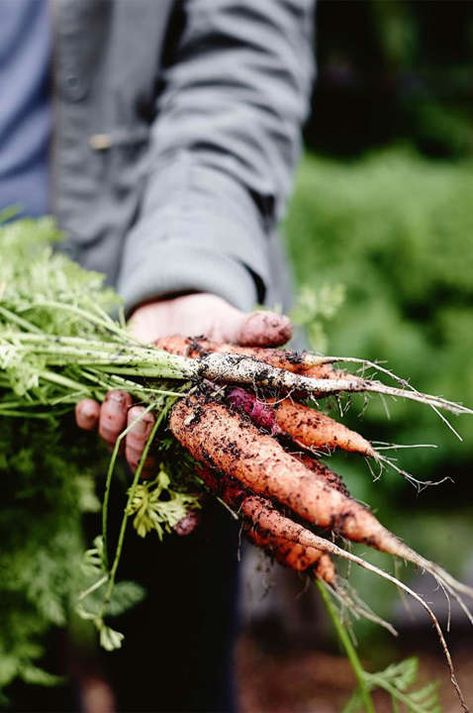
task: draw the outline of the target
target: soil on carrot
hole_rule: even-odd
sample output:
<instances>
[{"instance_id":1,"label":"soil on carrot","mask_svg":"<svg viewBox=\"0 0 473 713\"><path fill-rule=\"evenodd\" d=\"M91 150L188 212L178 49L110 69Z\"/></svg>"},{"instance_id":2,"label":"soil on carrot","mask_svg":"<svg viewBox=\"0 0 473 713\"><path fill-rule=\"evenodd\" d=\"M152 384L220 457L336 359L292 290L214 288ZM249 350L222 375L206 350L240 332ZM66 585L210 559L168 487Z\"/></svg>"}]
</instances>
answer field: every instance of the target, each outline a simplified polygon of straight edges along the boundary
<instances>
[{"instance_id":1,"label":"soil on carrot","mask_svg":"<svg viewBox=\"0 0 473 713\"><path fill-rule=\"evenodd\" d=\"M239 683L240 713L339 713L350 697L355 685L354 677L346 658L320 650L291 650L272 652L263 650L254 637L247 633L239 641L236 658ZM417 651L413 648L400 653L398 660L409 655L418 655L420 662L419 683L438 680L443 713L458 713L458 700L449 680L449 676L442 656L431 652ZM454 648L455 662L459 681L468 703L473 705L473 646L463 643ZM387 696L380 692L373 695L377 713L392 713L392 707Z\"/></svg>"}]
</instances>

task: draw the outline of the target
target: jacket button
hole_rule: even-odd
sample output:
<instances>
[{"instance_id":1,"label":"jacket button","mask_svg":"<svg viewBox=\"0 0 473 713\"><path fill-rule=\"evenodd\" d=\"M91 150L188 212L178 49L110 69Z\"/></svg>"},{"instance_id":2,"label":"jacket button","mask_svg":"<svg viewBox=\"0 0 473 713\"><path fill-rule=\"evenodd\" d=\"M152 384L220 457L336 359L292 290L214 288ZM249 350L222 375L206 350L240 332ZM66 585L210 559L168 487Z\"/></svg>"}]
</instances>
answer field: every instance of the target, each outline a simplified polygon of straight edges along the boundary
<instances>
[{"instance_id":1,"label":"jacket button","mask_svg":"<svg viewBox=\"0 0 473 713\"><path fill-rule=\"evenodd\" d=\"M74 102L82 101L87 94L87 86L78 76L72 73L68 73L63 76L61 84L62 94L65 99Z\"/></svg>"}]
</instances>

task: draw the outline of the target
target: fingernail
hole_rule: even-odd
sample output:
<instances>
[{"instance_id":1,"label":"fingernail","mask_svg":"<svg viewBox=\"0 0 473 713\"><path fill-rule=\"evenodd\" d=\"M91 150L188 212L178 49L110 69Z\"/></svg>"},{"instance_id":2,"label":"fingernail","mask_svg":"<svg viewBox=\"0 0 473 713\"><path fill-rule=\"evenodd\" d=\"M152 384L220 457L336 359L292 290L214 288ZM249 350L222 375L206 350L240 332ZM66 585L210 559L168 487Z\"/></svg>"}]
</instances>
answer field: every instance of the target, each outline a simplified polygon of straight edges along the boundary
<instances>
[{"instance_id":1,"label":"fingernail","mask_svg":"<svg viewBox=\"0 0 473 713\"><path fill-rule=\"evenodd\" d=\"M139 421L133 426L133 431L138 435L142 435L146 433L149 429L150 423L148 420L143 419Z\"/></svg>"},{"instance_id":2,"label":"fingernail","mask_svg":"<svg viewBox=\"0 0 473 713\"><path fill-rule=\"evenodd\" d=\"M154 422L154 417L142 407L138 406L133 406L128 413L128 423L129 425L133 424L133 434L141 435L147 432Z\"/></svg>"},{"instance_id":3,"label":"fingernail","mask_svg":"<svg viewBox=\"0 0 473 713\"><path fill-rule=\"evenodd\" d=\"M173 529L178 536L184 537L189 535L193 533L200 523L201 516L200 515L200 511L191 510L175 525Z\"/></svg>"},{"instance_id":4,"label":"fingernail","mask_svg":"<svg viewBox=\"0 0 473 713\"><path fill-rule=\"evenodd\" d=\"M124 402L126 398L126 394L124 392L118 391L110 391L106 396L106 400L111 401L119 405L123 405Z\"/></svg>"},{"instance_id":5,"label":"fingernail","mask_svg":"<svg viewBox=\"0 0 473 713\"><path fill-rule=\"evenodd\" d=\"M82 416L88 419L90 419L96 416L96 409L94 405L89 403L87 403L82 406Z\"/></svg>"},{"instance_id":6,"label":"fingernail","mask_svg":"<svg viewBox=\"0 0 473 713\"><path fill-rule=\"evenodd\" d=\"M126 402L126 398L122 395L111 395L106 399L108 410L114 414L123 414L125 410Z\"/></svg>"}]
</instances>

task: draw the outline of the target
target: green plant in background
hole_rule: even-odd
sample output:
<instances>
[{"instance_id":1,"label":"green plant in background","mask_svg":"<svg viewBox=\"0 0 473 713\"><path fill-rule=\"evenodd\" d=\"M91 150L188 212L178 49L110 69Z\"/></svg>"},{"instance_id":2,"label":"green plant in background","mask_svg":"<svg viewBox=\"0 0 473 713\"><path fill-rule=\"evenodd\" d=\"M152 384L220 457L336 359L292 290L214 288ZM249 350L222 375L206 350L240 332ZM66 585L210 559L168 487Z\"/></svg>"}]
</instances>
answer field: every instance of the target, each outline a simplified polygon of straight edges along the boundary
<instances>
[{"instance_id":1,"label":"green plant in background","mask_svg":"<svg viewBox=\"0 0 473 713\"><path fill-rule=\"evenodd\" d=\"M470 205L473 192L473 165L469 162L453 165L430 162L404 150L393 148L348 165L308 156L301 167L296 190L287 222L288 247L294 263L298 282L316 289L325 284L345 284L346 298L343 307L327 327L331 352L389 361L389 366L402 375L407 375L424 390L431 393L448 393L460 401L469 402L473 397L473 247L473 212ZM437 450L414 451L405 453L408 468L434 474L453 474L467 470L473 449L473 428L470 423L462 427L463 444L454 438L441 421L419 411L417 419L412 419L402 404L390 403L391 425L386 427L382 404L370 406L366 415L368 435L371 423L392 442L411 443L428 441L440 445Z\"/></svg>"},{"instance_id":2,"label":"green plant in background","mask_svg":"<svg viewBox=\"0 0 473 713\"><path fill-rule=\"evenodd\" d=\"M98 510L99 504L94 493L92 470L95 458L90 447L83 448L84 441L80 435L71 441L51 423L37 421L25 423L3 419L0 437L0 477L2 485L0 572L1 625L0 634L0 690L17 677L27 682L46 685L57 683L58 679L37 667L36 663L44 652L44 636L50 627L60 627L65 625L75 604L75 595L82 582L81 560L84 547L82 521L84 513Z\"/></svg>"},{"instance_id":3,"label":"green plant in background","mask_svg":"<svg viewBox=\"0 0 473 713\"><path fill-rule=\"evenodd\" d=\"M369 0L370 11L377 40L381 48L386 67L391 73L398 74L398 102L403 114L403 133L420 148L439 154L457 158L473 154L473 129L471 119L471 91L470 87L472 42L471 38L472 18L471 9L465 12L462 24L455 21L449 32L447 27L436 37L437 53L429 53L427 41L431 22L428 2L420 11L417 3L401 0ZM444 21L448 24L448 13L443 10ZM452 31L457 34L452 42Z\"/></svg>"},{"instance_id":4,"label":"green plant in background","mask_svg":"<svg viewBox=\"0 0 473 713\"><path fill-rule=\"evenodd\" d=\"M2 623L0 630L0 698L5 687L16 679L46 685L57 683L59 679L40 668L47 633L55 627L68 627L75 613L96 626L103 647L109 650L120 647L123 636L109 625L109 621L143 598L143 589L133 582L115 582L129 517L143 505L144 488L149 495L148 506L136 523L143 537L143 519L146 514L159 536L170 531L191 504L196 507L194 495L168 488L164 463L157 480L143 486L137 485L152 438L148 441L123 504L124 510L117 532L107 524L112 475L118 475L122 493L128 483L117 463L122 438L133 424L121 434L110 457L97 441L95 447L76 427L68 412L76 401L86 395L100 399L113 386L124 387L150 409L159 410L152 436L173 402L169 392L111 374L112 383L101 370L101 357L98 372L88 371L83 383L77 380L82 368L59 374L49 370L44 355L19 353L22 332L28 345L40 339L55 363L62 339L54 336L56 331L66 338L66 354L84 357L96 348L98 338L105 350L105 360L124 359L114 340L120 333L124 344L130 341L126 328L107 314L121 303L115 292L103 287L103 276L85 271L51 248L51 242L59 237L53 222L46 218L37 221L23 220L0 228L2 248L9 258L0 263L0 417L4 417L0 434L0 477L2 488L2 507L0 511L0 592ZM101 492L100 472L107 473L102 513L102 534L84 556L83 515L101 510L95 491L95 483ZM162 457L172 460L174 455L168 443ZM134 358L126 358L127 374ZM152 351L153 369L157 359Z\"/></svg>"},{"instance_id":5,"label":"green plant in background","mask_svg":"<svg viewBox=\"0 0 473 713\"><path fill-rule=\"evenodd\" d=\"M447 0L359 0L355 2L318 0L316 21L317 31L316 56L319 75L313 98L313 108L305 133L307 145L324 154L349 157L399 141L405 141L427 155L459 159L473 155L473 139L471 78L473 67L473 4L466 2L451 2Z\"/></svg>"},{"instance_id":6,"label":"green plant in background","mask_svg":"<svg viewBox=\"0 0 473 713\"><path fill-rule=\"evenodd\" d=\"M437 690L439 685L435 681L420 687L416 687L419 664L417 658L411 657L390 665L381 671L373 673L363 670L363 678L369 690L373 691L377 689L383 690L390 696L393 708L396 713L400 711L400 705L404 706L408 713L441 713L441 708ZM342 713L355 713L361 709L359 692L356 691Z\"/></svg>"},{"instance_id":7,"label":"green plant in background","mask_svg":"<svg viewBox=\"0 0 473 713\"><path fill-rule=\"evenodd\" d=\"M298 289L296 303L291 313L291 319L294 324L303 328L311 350L316 352L327 353L328 345L328 340L326 331L327 323L334 318L345 299L345 290L343 285L322 285L318 290L308 284L304 284Z\"/></svg>"},{"instance_id":8,"label":"green plant in background","mask_svg":"<svg viewBox=\"0 0 473 713\"><path fill-rule=\"evenodd\" d=\"M438 684L434 682L429 683L420 688L416 687L418 672L418 660L414 656L390 665L383 670L373 673L365 670L350 636L349 632L331 598L326 586L318 580L316 584L327 612L331 620L339 642L345 651L357 681L357 686L352 696L343 709L342 713L375 713L375 707L371 693L381 689L389 696L393 712L399 713L401 704L408 713L442 713L438 696Z\"/></svg>"}]
</instances>

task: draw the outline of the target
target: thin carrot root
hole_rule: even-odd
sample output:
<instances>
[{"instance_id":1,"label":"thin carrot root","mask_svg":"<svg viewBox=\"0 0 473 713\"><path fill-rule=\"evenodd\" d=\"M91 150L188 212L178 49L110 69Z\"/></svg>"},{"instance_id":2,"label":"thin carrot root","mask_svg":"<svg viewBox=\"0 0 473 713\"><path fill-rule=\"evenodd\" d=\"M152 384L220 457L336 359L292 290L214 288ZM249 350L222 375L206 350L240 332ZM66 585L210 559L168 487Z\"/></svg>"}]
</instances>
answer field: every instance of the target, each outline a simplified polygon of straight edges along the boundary
<instances>
[{"instance_id":1,"label":"thin carrot root","mask_svg":"<svg viewBox=\"0 0 473 713\"><path fill-rule=\"evenodd\" d=\"M329 591L337 602L351 615L357 619L361 618L366 619L381 627L385 628L393 636L397 637L398 633L391 623L387 621L374 612L359 596L355 589L350 586L349 582L338 576L336 589L332 587Z\"/></svg>"},{"instance_id":2,"label":"thin carrot root","mask_svg":"<svg viewBox=\"0 0 473 713\"><path fill-rule=\"evenodd\" d=\"M449 476L444 477L438 480L422 480L418 479L412 474L398 466L394 459L387 457L376 450L374 458L379 464L381 469L385 466L390 469L391 469L400 475L420 492L427 487L439 485L452 480ZM373 476L376 480L381 474L381 470L379 476Z\"/></svg>"},{"instance_id":3,"label":"thin carrot root","mask_svg":"<svg viewBox=\"0 0 473 713\"><path fill-rule=\"evenodd\" d=\"M198 474L205 484L213 493L218 495L232 510L237 511L243 520L244 533L251 542L262 549L271 557L284 566L301 573L313 573L332 587L336 587L336 572L330 556L319 550L292 542L281 534L284 524L287 519L265 498L248 494L238 482L227 476L218 474L205 467L198 469ZM261 528L259 521L263 513L272 524L268 527ZM275 523L279 523L279 530L275 532L276 527Z\"/></svg>"},{"instance_id":4,"label":"thin carrot root","mask_svg":"<svg viewBox=\"0 0 473 713\"><path fill-rule=\"evenodd\" d=\"M392 575L360 557L352 553L341 548L334 543L324 539L305 529L301 528L298 532L294 532L295 541L301 544L316 547L334 556L338 556L355 564L377 575L390 582L412 597L421 605L428 615L432 622L438 636L442 650L446 659L450 674L450 679L459 700L462 709L465 713L469 713L469 709L457 680L450 651L446 642L444 634L439 622L434 612L424 599L418 594L404 583Z\"/></svg>"},{"instance_id":5,"label":"thin carrot root","mask_svg":"<svg viewBox=\"0 0 473 713\"><path fill-rule=\"evenodd\" d=\"M314 534L302 526L279 514L275 517L274 508L261 498L254 496L249 496L243 499L244 509L243 513L255 526L255 532L262 533L263 546L268 542L267 538L269 532L272 539L292 542L301 546L310 552L314 551L339 556L364 568L391 582L415 599L422 606L429 616L435 628L450 671L450 678L461 704L463 710L468 713L469 710L457 680L450 652L442 629L436 616L431 608L423 598L397 578L363 559ZM341 591L335 583L334 591ZM238 485L234 485L236 492L238 492ZM361 609L364 615L369 614ZM382 623L383 619L377 622ZM376 619L376 615L372 615Z\"/></svg>"}]
</instances>

